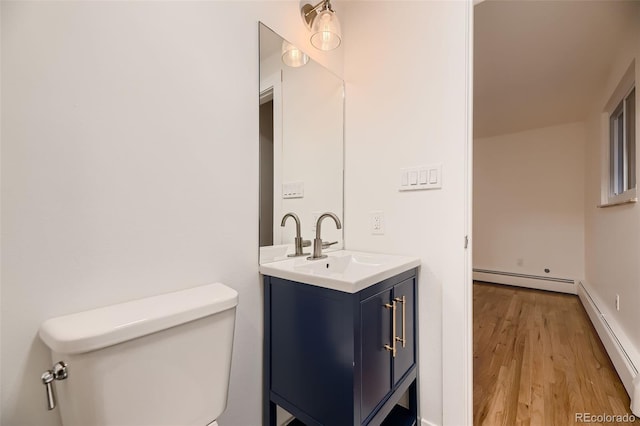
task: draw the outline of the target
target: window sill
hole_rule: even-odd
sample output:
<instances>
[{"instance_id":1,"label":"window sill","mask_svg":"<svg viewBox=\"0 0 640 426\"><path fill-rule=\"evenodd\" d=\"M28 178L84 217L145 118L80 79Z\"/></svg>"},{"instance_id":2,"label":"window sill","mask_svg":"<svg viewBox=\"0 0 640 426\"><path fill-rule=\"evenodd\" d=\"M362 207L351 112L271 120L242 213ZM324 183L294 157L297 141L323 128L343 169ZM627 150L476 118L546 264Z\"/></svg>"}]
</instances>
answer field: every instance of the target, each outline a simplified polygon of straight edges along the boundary
<instances>
[{"instance_id":1,"label":"window sill","mask_svg":"<svg viewBox=\"0 0 640 426\"><path fill-rule=\"evenodd\" d=\"M623 205L629 204L633 204L638 202L638 198L633 197L633 198L626 199L618 201L615 201L598 205L595 207L600 208L606 208Z\"/></svg>"}]
</instances>

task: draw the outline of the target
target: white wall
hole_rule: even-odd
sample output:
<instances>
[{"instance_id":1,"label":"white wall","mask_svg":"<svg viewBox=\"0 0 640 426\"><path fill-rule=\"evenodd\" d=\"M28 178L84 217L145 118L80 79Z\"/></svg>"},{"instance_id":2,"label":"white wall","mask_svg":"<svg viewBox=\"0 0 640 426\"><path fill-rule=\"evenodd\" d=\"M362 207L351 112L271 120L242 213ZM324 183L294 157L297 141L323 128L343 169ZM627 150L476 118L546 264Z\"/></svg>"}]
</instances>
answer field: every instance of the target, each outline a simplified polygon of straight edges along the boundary
<instances>
[{"instance_id":1,"label":"white wall","mask_svg":"<svg viewBox=\"0 0 640 426\"><path fill-rule=\"evenodd\" d=\"M260 425L262 314L261 284L258 273L258 20L262 20L282 35L310 51L296 1L283 2L2 2L2 190L1 425L59 425L58 411L46 412L40 373L51 366L48 351L37 335L38 326L46 318L216 281L230 285L240 292L229 403L220 424L241 426ZM324 56L313 52L317 60L342 73L342 50Z\"/></svg>"},{"instance_id":2,"label":"white wall","mask_svg":"<svg viewBox=\"0 0 640 426\"><path fill-rule=\"evenodd\" d=\"M346 199L345 241L348 249L419 256L422 261L419 279L419 368L421 417L432 424L462 425L471 423L466 417L465 404L471 401L464 383L469 352L465 352L466 311L469 282L465 280L464 234L465 230L465 148L467 141L467 37L469 5L463 2L423 2L373 1L348 3L345 32L346 126ZM400 168L432 163L443 163L443 190L399 192ZM370 235L369 212L373 210L383 210L387 229L385 235Z\"/></svg>"},{"instance_id":3,"label":"white wall","mask_svg":"<svg viewBox=\"0 0 640 426\"><path fill-rule=\"evenodd\" d=\"M640 368L640 311L637 306L640 296L640 203L603 208L596 208L601 202L601 173L607 173L608 167L602 160L607 141L607 119L602 123L601 116L610 97L631 63L635 58L636 106L636 127L640 121L640 96L638 96L638 85L640 81L640 5L637 6L637 26L633 33L629 34L616 59L612 66L599 100L595 105L587 123L587 134L585 200L585 248L586 277L585 286L619 339L636 364L636 368ZM620 297L620 311L615 310L615 297L617 293ZM636 167L640 166L640 150L636 149ZM636 147L640 147L640 135L636 134Z\"/></svg>"},{"instance_id":4,"label":"white wall","mask_svg":"<svg viewBox=\"0 0 640 426\"><path fill-rule=\"evenodd\" d=\"M584 168L585 132L583 122L562 125L479 139L474 139L474 268L531 275L575 279L584 278ZM547 275L545 268L551 270Z\"/></svg>"}]
</instances>

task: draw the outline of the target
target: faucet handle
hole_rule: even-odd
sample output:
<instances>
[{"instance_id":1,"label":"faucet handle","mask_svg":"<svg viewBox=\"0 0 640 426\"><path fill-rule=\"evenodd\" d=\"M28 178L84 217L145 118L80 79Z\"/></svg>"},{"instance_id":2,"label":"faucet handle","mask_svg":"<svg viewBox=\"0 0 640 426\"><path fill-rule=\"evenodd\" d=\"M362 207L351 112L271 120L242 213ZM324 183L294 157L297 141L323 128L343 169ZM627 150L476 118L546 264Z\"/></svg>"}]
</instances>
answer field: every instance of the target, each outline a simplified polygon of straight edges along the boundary
<instances>
[{"instance_id":1,"label":"faucet handle","mask_svg":"<svg viewBox=\"0 0 640 426\"><path fill-rule=\"evenodd\" d=\"M323 250L324 248L328 248L330 246L338 243L338 241L328 242L324 242L323 240L322 245Z\"/></svg>"}]
</instances>

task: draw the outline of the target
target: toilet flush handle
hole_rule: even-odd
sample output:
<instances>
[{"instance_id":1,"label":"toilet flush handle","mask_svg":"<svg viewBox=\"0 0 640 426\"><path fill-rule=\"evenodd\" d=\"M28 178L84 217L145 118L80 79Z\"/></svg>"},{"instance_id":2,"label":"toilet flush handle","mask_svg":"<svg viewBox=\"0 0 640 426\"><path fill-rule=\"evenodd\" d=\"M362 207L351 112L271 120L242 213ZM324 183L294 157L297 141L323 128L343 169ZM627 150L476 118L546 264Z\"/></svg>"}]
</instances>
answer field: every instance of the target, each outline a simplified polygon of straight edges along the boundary
<instances>
[{"instance_id":1,"label":"toilet flush handle","mask_svg":"<svg viewBox=\"0 0 640 426\"><path fill-rule=\"evenodd\" d=\"M46 388L47 406L47 410L53 410L56 406L56 400L52 383L55 380L63 380L68 377L67 364L61 360L60 362L56 363L51 370L47 370L42 374L41 379Z\"/></svg>"},{"instance_id":2,"label":"toilet flush handle","mask_svg":"<svg viewBox=\"0 0 640 426\"><path fill-rule=\"evenodd\" d=\"M56 405L55 397L53 391L52 383L54 379L54 376L51 370L47 370L42 374L41 379L46 388L47 406L47 410L53 410Z\"/></svg>"}]
</instances>

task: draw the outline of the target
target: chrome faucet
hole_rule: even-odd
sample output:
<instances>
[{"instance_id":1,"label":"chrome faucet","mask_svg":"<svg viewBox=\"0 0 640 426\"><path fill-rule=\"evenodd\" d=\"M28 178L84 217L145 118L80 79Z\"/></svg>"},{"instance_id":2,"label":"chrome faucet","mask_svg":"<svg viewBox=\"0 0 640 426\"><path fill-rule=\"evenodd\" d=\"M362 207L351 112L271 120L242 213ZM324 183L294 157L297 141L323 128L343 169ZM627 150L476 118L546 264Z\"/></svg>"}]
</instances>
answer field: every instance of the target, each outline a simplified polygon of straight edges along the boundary
<instances>
[{"instance_id":1,"label":"chrome faucet","mask_svg":"<svg viewBox=\"0 0 640 426\"><path fill-rule=\"evenodd\" d=\"M329 243L323 243L321 239L321 224L324 218L331 217L334 221L338 230L342 228L341 222L335 213L327 212L318 217L316 225L316 236L314 240L314 250L312 256L307 257L308 260L313 260L325 258L328 256L322 254L322 247L326 248L330 245L334 244L337 242Z\"/></svg>"},{"instance_id":2,"label":"chrome faucet","mask_svg":"<svg viewBox=\"0 0 640 426\"><path fill-rule=\"evenodd\" d=\"M300 221L298 217L295 213L291 212L284 215L281 222L281 227L284 227L286 221L289 217L293 218L296 224L296 236L294 241L295 243L295 254L289 254L288 257L292 257L305 256L310 254L303 252L303 248L311 245L310 241L304 241L301 236L301 226Z\"/></svg>"}]
</instances>

